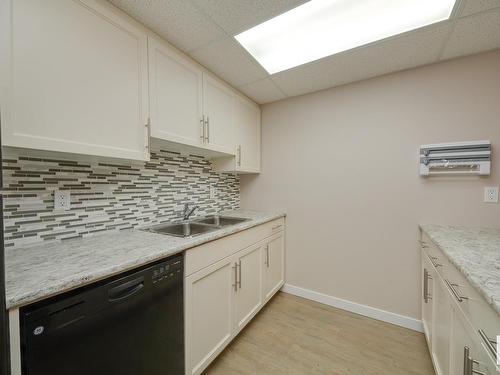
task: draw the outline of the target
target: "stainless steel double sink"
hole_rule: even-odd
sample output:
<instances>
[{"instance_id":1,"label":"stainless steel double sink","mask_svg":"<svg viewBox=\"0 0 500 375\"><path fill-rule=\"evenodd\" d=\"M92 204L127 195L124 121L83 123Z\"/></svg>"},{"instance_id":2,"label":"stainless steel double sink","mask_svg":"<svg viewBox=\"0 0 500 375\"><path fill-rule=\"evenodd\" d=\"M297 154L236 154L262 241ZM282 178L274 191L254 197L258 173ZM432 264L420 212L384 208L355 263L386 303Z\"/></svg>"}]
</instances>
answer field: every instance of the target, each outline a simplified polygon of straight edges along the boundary
<instances>
[{"instance_id":1,"label":"stainless steel double sink","mask_svg":"<svg viewBox=\"0 0 500 375\"><path fill-rule=\"evenodd\" d=\"M172 223L161 224L145 229L154 233L165 234L180 237L190 237L217 230L221 228L240 223L249 220L249 219L243 218L214 215L195 219L187 221Z\"/></svg>"}]
</instances>

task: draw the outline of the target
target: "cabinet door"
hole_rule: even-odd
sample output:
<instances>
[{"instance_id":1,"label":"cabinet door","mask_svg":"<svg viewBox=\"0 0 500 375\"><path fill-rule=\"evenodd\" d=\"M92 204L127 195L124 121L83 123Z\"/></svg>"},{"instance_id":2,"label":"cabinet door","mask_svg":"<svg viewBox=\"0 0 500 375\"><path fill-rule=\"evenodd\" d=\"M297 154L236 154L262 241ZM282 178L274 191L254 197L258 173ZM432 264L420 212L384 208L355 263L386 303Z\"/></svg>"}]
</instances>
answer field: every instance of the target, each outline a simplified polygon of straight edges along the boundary
<instances>
[{"instance_id":1,"label":"cabinet door","mask_svg":"<svg viewBox=\"0 0 500 375\"><path fill-rule=\"evenodd\" d=\"M188 145L199 146L203 144L202 84L202 71L194 64L184 58L163 42L150 37L148 49L149 58L150 92L151 129L153 137Z\"/></svg>"},{"instance_id":2,"label":"cabinet door","mask_svg":"<svg viewBox=\"0 0 500 375\"><path fill-rule=\"evenodd\" d=\"M203 74L203 98L204 112L206 120L206 132L205 137L207 146L211 149L235 155L235 144L234 121L236 96L231 90L218 81L207 74Z\"/></svg>"},{"instance_id":3,"label":"cabinet door","mask_svg":"<svg viewBox=\"0 0 500 375\"><path fill-rule=\"evenodd\" d=\"M436 369L437 375L453 375L449 372L450 350L450 341L452 314L452 309L447 290L443 283L435 280L434 287L434 318L432 326L432 344L431 351Z\"/></svg>"},{"instance_id":4,"label":"cabinet door","mask_svg":"<svg viewBox=\"0 0 500 375\"><path fill-rule=\"evenodd\" d=\"M148 113L147 38L143 30L130 23L107 4L93 0L68 1L48 0L11 0L12 63L8 72L12 85L7 103L9 107L2 125L2 140L4 145L143 160L149 159L147 124Z\"/></svg>"},{"instance_id":5,"label":"cabinet door","mask_svg":"<svg viewBox=\"0 0 500 375\"><path fill-rule=\"evenodd\" d=\"M490 373L485 363L479 355L477 338L472 335L467 323L465 321L458 309L454 309L453 314L451 334L450 355L450 374L457 375L471 375L478 372L486 375ZM471 368L475 372L471 372Z\"/></svg>"},{"instance_id":6,"label":"cabinet door","mask_svg":"<svg viewBox=\"0 0 500 375\"><path fill-rule=\"evenodd\" d=\"M422 301L422 321L424 328L425 335L429 346L431 346L432 340L432 325L433 311L434 293L433 288L434 284L434 280L436 280L434 269L426 255L422 251Z\"/></svg>"},{"instance_id":7,"label":"cabinet door","mask_svg":"<svg viewBox=\"0 0 500 375\"><path fill-rule=\"evenodd\" d=\"M282 232L270 238L270 239L265 246L263 255L264 271L264 283L263 296L264 300L268 300L280 289L284 282L284 233Z\"/></svg>"},{"instance_id":8,"label":"cabinet door","mask_svg":"<svg viewBox=\"0 0 500 375\"><path fill-rule=\"evenodd\" d=\"M237 150L237 170L248 172L260 172L261 150L261 112L259 107L245 99L239 97L238 102L238 109L236 118Z\"/></svg>"},{"instance_id":9,"label":"cabinet door","mask_svg":"<svg viewBox=\"0 0 500 375\"><path fill-rule=\"evenodd\" d=\"M224 348L231 341L233 324L232 320L236 278L235 275L236 269L234 257L229 257L199 271L187 277L185 281L185 313L186 327L185 338L186 360L186 374L200 374L208 365Z\"/></svg>"},{"instance_id":10,"label":"cabinet door","mask_svg":"<svg viewBox=\"0 0 500 375\"><path fill-rule=\"evenodd\" d=\"M236 262L238 269L238 275L235 309L235 328L238 333L253 317L258 311L262 305L262 286L261 245L256 245L237 253Z\"/></svg>"}]
</instances>

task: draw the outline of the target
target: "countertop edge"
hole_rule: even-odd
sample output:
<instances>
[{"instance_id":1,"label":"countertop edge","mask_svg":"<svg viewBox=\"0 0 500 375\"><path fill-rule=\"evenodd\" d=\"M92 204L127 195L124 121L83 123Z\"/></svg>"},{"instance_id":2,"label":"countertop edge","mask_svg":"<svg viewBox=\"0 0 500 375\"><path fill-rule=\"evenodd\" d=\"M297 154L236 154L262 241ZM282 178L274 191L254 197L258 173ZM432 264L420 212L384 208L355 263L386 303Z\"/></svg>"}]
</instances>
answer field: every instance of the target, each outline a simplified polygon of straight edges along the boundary
<instances>
[{"instance_id":1,"label":"countertop edge","mask_svg":"<svg viewBox=\"0 0 500 375\"><path fill-rule=\"evenodd\" d=\"M12 310L56 296L105 279L143 266L177 254L195 247L223 238L271 221L286 217L288 215L282 211L278 213L270 213L268 217L255 219L245 222L197 237L194 237L191 243L175 247L153 256L147 257L138 261L134 259L111 268L101 270L91 275L69 280L62 279L59 283L53 285L49 288L45 288L28 293L16 295L15 298L6 296L6 306L7 310ZM238 216L234 213L223 213L228 216ZM151 233L153 235L164 235Z\"/></svg>"},{"instance_id":2,"label":"countertop edge","mask_svg":"<svg viewBox=\"0 0 500 375\"><path fill-rule=\"evenodd\" d=\"M431 233L426 230L425 226L433 224L418 224L421 231L425 232L434 245L438 248L466 279L474 288L485 300L500 316L500 307L499 305L500 301L496 301L493 297L488 295L481 285L479 285L475 280L470 277L469 273L464 270L462 265L458 264L454 258L448 253L447 249L442 247L437 241L435 241Z\"/></svg>"}]
</instances>

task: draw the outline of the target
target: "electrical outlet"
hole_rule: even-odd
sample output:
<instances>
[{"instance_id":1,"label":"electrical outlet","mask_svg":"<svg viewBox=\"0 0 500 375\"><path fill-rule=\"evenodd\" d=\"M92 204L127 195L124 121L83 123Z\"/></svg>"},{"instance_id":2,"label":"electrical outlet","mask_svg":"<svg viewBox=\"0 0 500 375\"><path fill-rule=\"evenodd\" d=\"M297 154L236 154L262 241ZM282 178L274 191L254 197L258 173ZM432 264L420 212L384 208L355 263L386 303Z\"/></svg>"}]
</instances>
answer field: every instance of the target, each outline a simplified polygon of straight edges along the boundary
<instances>
[{"instance_id":1,"label":"electrical outlet","mask_svg":"<svg viewBox=\"0 0 500 375\"><path fill-rule=\"evenodd\" d=\"M494 186L496 187L485 187L484 190L484 202L491 203L498 203L498 186Z\"/></svg>"},{"instance_id":2,"label":"electrical outlet","mask_svg":"<svg viewBox=\"0 0 500 375\"><path fill-rule=\"evenodd\" d=\"M70 190L55 190L54 193L54 209L57 210L68 210L70 209L71 199Z\"/></svg>"}]
</instances>

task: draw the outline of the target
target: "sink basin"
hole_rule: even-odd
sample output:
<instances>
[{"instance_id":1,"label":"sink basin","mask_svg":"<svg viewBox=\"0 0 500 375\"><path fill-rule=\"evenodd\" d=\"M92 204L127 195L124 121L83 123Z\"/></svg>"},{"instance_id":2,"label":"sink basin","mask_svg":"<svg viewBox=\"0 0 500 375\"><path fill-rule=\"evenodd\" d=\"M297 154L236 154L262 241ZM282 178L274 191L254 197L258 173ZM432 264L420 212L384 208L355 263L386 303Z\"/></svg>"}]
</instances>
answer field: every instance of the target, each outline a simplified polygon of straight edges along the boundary
<instances>
[{"instance_id":1,"label":"sink basin","mask_svg":"<svg viewBox=\"0 0 500 375\"><path fill-rule=\"evenodd\" d=\"M194 222L199 223L207 224L210 225L220 227L237 224L245 221L250 220L245 218L229 217L214 215L213 216L209 216L201 219L195 219Z\"/></svg>"},{"instance_id":2,"label":"sink basin","mask_svg":"<svg viewBox=\"0 0 500 375\"><path fill-rule=\"evenodd\" d=\"M249 220L244 218L220 216L218 215L214 215L183 222L162 224L146 229L147 230L155 233L175 236L180 237L190 237L213 231L220 229L222 227L233 225Z\"/></svg>"},{"instance_id":3,"label":"sink basin","mask_svg":"<svg viewBox=\"0 0 500 375\"><path fill-rule=\"evenodd\" d=\"M165 234L180 237L187 237L194 236L209 232L218 229L212 226L200 223L188 222L184 223L177 223L160 225L148 229L150 231L161 234Z\"/></svg>"}]
</instances>

